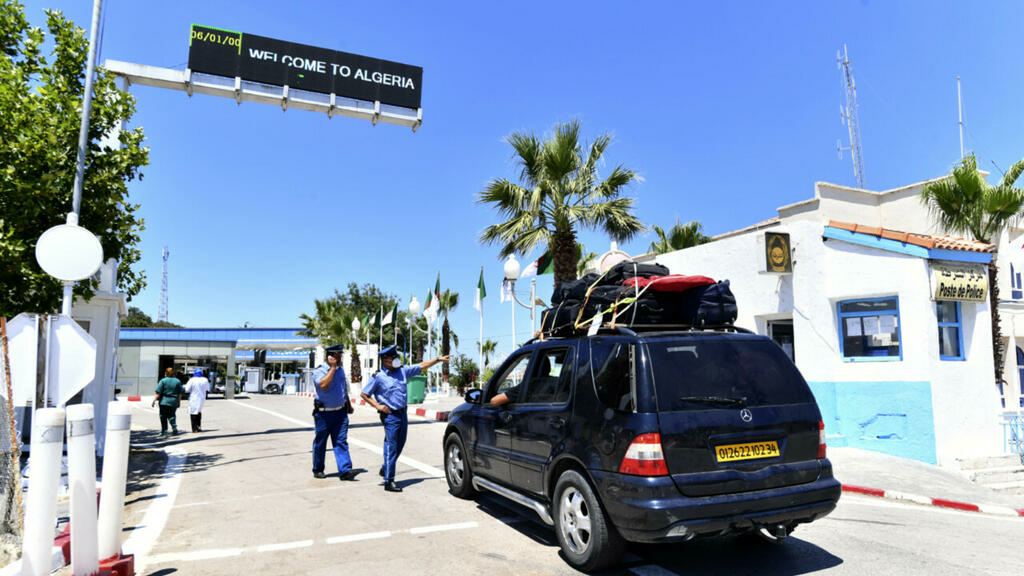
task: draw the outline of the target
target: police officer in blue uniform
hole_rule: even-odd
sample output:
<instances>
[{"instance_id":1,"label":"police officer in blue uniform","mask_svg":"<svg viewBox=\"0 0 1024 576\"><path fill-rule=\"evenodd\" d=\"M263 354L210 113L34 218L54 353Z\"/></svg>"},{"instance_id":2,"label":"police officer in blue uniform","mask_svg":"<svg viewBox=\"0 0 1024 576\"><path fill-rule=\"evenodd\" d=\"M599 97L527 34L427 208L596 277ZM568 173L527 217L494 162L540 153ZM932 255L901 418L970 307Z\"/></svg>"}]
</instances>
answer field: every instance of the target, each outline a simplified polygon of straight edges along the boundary
<instances>
[{"instance_id":1,"label":"police officer in blue uniform","mask_svg":"<svg viewBox=\"0 0 1024 576\"><path fill-rule=\"evenodd\" d=\"M362 390L361 397L379 411L381 421L385 428L384 459L380 474L384 479L384 490L391 492L401 492L402 488L394 482L397 460L405 444L408 426L407 411L407 380L441 362L448 362L451 356L447 355L415 365L403 367L396 346L390 346L380 351L381 370L374 375Z\"/></svg>"},{"instance_id":2,"label":"police officer in blue uniform","mask_svg":"<svg viewBox=\"0 0 1024 576\"><path fill-rule=\"evenodd\" d=\"M314 403L313 416L315 424L315 435L313 443L313 474L315 478L324 478L325 458L327 438L330 437L340 479L344 481L354 480L358 473L352 469L352 464L347 441L349 414L354 411L348 395L348 385L341 365L343 346L336 345L326 348L326 363L319 366L312 373L316 396Z\"/></svg>"}]
</instances>

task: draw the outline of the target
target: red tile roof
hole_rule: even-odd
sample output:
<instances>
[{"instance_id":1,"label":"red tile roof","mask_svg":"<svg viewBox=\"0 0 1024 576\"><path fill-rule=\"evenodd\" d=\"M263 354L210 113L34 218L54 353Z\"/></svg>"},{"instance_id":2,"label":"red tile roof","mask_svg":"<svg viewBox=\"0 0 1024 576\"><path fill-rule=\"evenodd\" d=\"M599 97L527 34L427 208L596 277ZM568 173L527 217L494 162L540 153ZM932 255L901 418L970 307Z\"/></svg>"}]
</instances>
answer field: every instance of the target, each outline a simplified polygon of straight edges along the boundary
<instances>
[{"instance_id":1,"label":"red tile roof","mask_svg":"<svg viewBox=\"0 0 1024 576\"><path fill-rule=\"evenodd\" d=\"M921 234L892 230L879 227L872 227L859 224L835 221L830 221L828 226L861 234L865 234L919 246L929 249L937 249L974 252L995 252L996 245L948 235Z\"/></svg>"}]
</instances>

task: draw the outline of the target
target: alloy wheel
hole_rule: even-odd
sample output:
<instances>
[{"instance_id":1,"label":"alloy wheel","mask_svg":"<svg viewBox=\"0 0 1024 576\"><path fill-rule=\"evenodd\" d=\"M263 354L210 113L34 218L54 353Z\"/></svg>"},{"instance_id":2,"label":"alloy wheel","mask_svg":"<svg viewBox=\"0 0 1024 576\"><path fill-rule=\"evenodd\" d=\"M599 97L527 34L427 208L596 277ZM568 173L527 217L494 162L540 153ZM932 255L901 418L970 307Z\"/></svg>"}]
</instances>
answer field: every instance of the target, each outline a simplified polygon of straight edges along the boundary
<instances>
[{"instance_id":1,"label":"alloy wheel","mask_svg":"<svg viewBox=\"0 0 1024 576\"><path fill-rule=\"evenodd\" d=\"M461 452L457 443L453 442L449 445L447 457L447 473L452 482L456 486L461 486L463 479L463 464Z\"/></svg>"},{"instance_id":2,"label":"alloy wheel","mask_svg":"<svg viewBox=\"0 0 1024 576\"><path fill-rule=\"evenodd\" d=\"M581 492L575 487L570 486L563 492L559 508L560 520L559 526L564 540L572 551L577 554L585 553L590 543L591 535L591 520L588 506Z\"/></svg>"}]
</instances>

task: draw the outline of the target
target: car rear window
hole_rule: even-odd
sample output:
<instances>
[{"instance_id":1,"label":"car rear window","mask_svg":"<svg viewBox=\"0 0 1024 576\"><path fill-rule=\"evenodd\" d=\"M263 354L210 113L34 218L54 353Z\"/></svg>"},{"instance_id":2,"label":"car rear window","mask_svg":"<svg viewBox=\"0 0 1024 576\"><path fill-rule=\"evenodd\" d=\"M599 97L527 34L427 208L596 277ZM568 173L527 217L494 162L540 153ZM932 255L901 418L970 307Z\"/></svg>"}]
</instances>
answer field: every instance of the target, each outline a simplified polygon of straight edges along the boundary
<instances>
[{"instance_id":1,"label":"car rear window","mask_svg":"<svg viewBox=\"0 0 1024 576\"><path fill-rule=\"evenodd\" d=\"M676 340L649 341L648 345L658 398L659 411L677 411L814 402L813 395L796 368L775 343L767 340L688 339Z\"/></svg>"}]
</instances>

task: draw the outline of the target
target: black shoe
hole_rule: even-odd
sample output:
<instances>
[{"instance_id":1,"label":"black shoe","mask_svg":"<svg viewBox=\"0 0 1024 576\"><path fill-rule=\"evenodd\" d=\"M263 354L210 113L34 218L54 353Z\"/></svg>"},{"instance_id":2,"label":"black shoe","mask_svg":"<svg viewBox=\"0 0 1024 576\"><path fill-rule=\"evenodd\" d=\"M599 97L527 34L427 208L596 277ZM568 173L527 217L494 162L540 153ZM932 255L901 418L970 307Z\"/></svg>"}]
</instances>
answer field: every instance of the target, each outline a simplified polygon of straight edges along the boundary
<instances>
[{"instance_id":1,"label":"black shoe","mask_svg":"<svg viewBox=\"0 0 1024 576\"><path fill-rule=\"evenodd\" d=\"M348 481L355 480L358 474L358 472L354 470L350 470L338 476L341 481Z\"/></svg>"},{"instance_id":2,"label":"black shoe","mask_svg":"<svg viewBox=\"0 0 1024 576\"><path fill-rule=\"evenodd\" d=\"M384 477L385 475L385 471L383 467L381 467L379 471L379 475L380 477Z\"/></svg>"},{"instance_id":3,"label":"black shoe","mask_svg":"<svg viewBox=\"0 0 1024 576\"><path fill-rule=\"evenodd\" d=\"M384 487L385 491L392 492L401 492L404 490L393 481L385 483Z\"/></svg>"},{"instance_id":4,"label":"black shoe","mask_svg":"<svg viewBox=\"0 0 1024 576\"><path fill-rule=\"evenodd\" d=\"M314 478L321 479L325 478L326 476L324 472L314 472L313 474Z\"/></svg>"}]
</instances>

